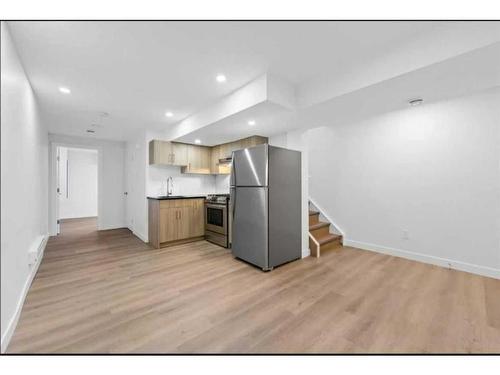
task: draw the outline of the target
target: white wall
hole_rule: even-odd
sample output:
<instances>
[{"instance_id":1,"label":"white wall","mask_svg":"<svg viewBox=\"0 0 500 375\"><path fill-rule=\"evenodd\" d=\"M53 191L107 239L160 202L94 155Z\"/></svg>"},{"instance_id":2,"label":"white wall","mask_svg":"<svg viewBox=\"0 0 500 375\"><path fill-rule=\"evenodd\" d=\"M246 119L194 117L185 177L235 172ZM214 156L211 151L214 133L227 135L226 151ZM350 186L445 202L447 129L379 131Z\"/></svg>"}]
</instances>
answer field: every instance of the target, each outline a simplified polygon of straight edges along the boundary
<instances>
[{"instance_id":1,"label":"white wall","mask_svg":"<svg viewBox=\"0 0 500 375\"><path fill-rule=\"evenodd\" d=\"M49 167L49 172L52 177L49 198L50 207L49 220L51 236L56 233L55 223L56 219L56 206L55 202L56 196L54 183L55 179L54 167L55 165L55 153L56 147L61 146L76 148L94 149L98 151L98 229L102 230L126 227L125 207L126 203L125 188L125 143L116 141L108 141L84 137L78 137L55 134L49 134L51 157L51 161Z\"/></svg>"},{"instance_id":2,"label":"white wall","mask_svg":"<svg viewBox=\"0 0 500 375\"><path fill-rule=\"evenodd\" d=\"M230 175L216 175L215 178L215 193L218 194L229 194L230 192Z\"/></svg>"},{"instance_id":3,"label":"white wall","mask_svg":"<svg viewBox=\"0 0 500 375\"><path fill-rule=\"evenodd\" d=\"M418 107L410 107L356 123L312 129L307 134L310 181L310 196L344 232L347 244L500 278L500 89L496 88L482 93L435 103L425 103ZM404 238L404 231L408 232L408 239Z\"/></svg>"},{"instance_id":4,"label":"white wall","mask_svg":"<svg viewBox=\"0 0 500 375\"><path fill-rule=\"evenodd\" d=\"M7 26L3 21L1 27L1 159L1 350L5 350L15 327L26 294L39 263L29 264L29 250L37 251L45 243L48 231L47 226L48 143L46 126L41 118L36 99L18 56Z\"/></svg>"},{"instance_id":5,"label":"white wall","mask_svg":"<svg viewBox=\"0 0 500 375\"><path fill-rule=\"evenodd\" d=\"M59 199L59 219L87 217L97 216L98 186L98 154L96 150L92 150L73 148L67 148L61 147L60 150L59 174L60 178L59 186L60 190Z\"/></svg>"}]
</instances>

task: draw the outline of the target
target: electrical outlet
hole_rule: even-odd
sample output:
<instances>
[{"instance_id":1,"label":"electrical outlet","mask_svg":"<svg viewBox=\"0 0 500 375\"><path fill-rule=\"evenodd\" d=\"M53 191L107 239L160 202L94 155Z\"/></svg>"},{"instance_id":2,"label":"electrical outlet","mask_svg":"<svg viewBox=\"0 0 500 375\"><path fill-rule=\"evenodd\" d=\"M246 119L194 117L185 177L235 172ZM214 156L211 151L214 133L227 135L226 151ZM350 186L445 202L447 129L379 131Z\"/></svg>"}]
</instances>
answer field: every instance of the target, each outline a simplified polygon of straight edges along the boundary
<instances>
[{"instance_id":1,"label":"electrical outlet","mask_svg":"<svg viewBox=\"0 0 500 375\"><path fill-rule=\"evenodd\" d=\"M28 264L30 267L34 265L38 260L38 253L35 251L29 251L28 254Z\"/></svg>"},{"instance_id":2,"label":"electrical outlet","mask_svg":"<svg viewBox=\"0 0 500 375\"><path fill-rule=\"evenodd\" d=\"M402 230L402 238L406 240L409 240L409 231L407 229L403 229L405 230Z\"/></svg>"}]
</instances>

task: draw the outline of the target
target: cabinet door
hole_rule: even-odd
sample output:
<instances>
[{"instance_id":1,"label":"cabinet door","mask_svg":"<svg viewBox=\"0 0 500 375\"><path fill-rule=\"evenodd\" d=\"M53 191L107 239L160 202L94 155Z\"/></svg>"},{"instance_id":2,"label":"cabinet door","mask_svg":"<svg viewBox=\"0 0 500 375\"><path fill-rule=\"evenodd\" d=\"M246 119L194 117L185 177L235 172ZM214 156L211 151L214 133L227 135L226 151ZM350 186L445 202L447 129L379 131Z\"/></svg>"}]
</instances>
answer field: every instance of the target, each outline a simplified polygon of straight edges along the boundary
<instances>
[{"instance_id":1,"label":"cabinet door","mask_svg":"<svg viewBox=\"0 0 500 375\"><path fill-rule=\"evenodd\" d=\"M253 136L240 140L241 146L242 149L255 146L261 144L268 143L268 139L266 137L256 136Z\"/></svg>"},{"instance_id":2,"label":"cabinet door","mask_svg":"<svg viewBox=\"0 0 500 375\"><path fill-rule=\"evenodd\" d=\"M241 140L237 140L239 141L235 141L230 144L231 145L230 149L231 151L229 155L230 158L232 156L232 152L241 149L245 147L242 147L242 143Z\"/></svg>"},{"instance_id":3,"label":"cabinet door","mask_svg":"<svg viewBox=\"0 0 500 375\"><path fill-rule=\"evenodd\" d=\"M184 173L210 174L210 170L211 158L210 148L205 146L200 146L188 145L188 163L187 168L183 169Z\"/></svg>"},{"instance_id":4,"label":"cabinet door","mask_svg":"<svg viewBox=\"0 0 500 375\"><path fill-rule=\"evenodd\" d=\"M190 229L190 225L193 217L193 207L180 207L176 209L178 213L177 226L177 239L183 239L192 237Z\"/></svg>"},{"instance_id":5,"label":"cabinet door","mask_svg":"<svg viewBox=\"0 0 500 375\"><path fill-rule=\"evenodd\" d=\"M202 147L201 154L201 169L205 171L207 172L205 173L210 173L211 153L210 148L208 147Z\"/></svg>"},{"instance_id":6,"label":"cabinet door","mask_svg":"<svg viewBox=\"0 0 500 375\"><path fill-rule=\"evenodd\" d=\"M220 157L219 154L220 150L220 146L215 146L211 148L211 154L210 173L213 174L219 174L219 161Z\"/></svg>"},{"instance_id":7,"label":"cabinet door","mask_svg":"<svg viewBox=\"0 0 500 375\"><path fill-rule=\"evenodd\" d=\"M202 157L200 148L196 146L190 145L188 149L188 168L190 171L199 169L201 165L201 157Z\"/></svg>"},{"instance_id":8,"label":"cabinet door","mask_svg":"<svg viewBox=\"0 0 500 375\"><path fill-rule=\"evenodd\" d=\"M178 166L184 166L188 165L188 145L180 143L172 143L172 164Z\"/></svg>"},{"instance_id":9,"label":"cabinet door","mask_svg":"<svg viewBox=\"0 0 500 375\"><path fill-rule=\"evenodd\" d=\"M204 201L200 199L201 200L194 200L192 207L189 214L190 215L189 220L190 221L189 232L190 232L189 237L198 237L204 235L204 226L205 222L204 213Z\"/></svg>"},{"instance_id":10,"label":"cabinet door","mask_svg":"<svg viewBox=\"0 0 500 375\"><path fill-rule=\"evenodd\" d=\"M170 142L163 141L157 140L152 140L149 144L149 164L154 164L167 165L171 164L172 156L172 147Z\"/></svg>"},{"instance_id":11,"label":"cabinet door","mask_svg":"<svg viewBox=\"0 0 500 375\"><path fill-rule=\"evenodd\" d=\"M231 143L227 143L219 146L220 147L220 151L219 152L220 158L227 158L231 157L232 149Z\"/></svg>"},{"instance_id":12,"label":"cabinet door","mask_svg":"<svg viewBox=\"0 0 500 375\"><path fill-rule=\"evenodd\" d=\"M160 243L177 240L178 238L178 208L173 207L171 208L160 208Z\"/></svg>"}]
</instances>

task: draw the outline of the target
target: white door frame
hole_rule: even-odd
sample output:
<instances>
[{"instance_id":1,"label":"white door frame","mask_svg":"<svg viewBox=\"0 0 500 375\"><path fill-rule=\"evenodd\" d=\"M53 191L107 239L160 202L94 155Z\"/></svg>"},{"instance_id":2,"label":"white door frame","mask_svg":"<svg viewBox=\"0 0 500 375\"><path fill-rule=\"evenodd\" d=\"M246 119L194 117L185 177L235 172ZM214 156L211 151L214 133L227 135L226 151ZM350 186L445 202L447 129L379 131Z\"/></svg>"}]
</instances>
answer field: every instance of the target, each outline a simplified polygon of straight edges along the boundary
<instances>
[{"instance_id":1,"label":"white door frame","mask_svg":"<svg viewBox=\"0 0 500 375\"><path fill-rule=\"evenodd\" d=\"M98 188L97 227L98 231L102 227L101 220L102 190L102 150L100 146L73 143L59 142L50 142L49 151L50 152L49 159L50 163L49 164L49 235L54 236L58 234L58 224L57 222L59 214L59 200L57 190L58 185L57 176L57 151L58 147L76 148L85 149L96 150L98 154L98 166L97 164L98 174L97 180Z\"/></svg>"}]
</instances>

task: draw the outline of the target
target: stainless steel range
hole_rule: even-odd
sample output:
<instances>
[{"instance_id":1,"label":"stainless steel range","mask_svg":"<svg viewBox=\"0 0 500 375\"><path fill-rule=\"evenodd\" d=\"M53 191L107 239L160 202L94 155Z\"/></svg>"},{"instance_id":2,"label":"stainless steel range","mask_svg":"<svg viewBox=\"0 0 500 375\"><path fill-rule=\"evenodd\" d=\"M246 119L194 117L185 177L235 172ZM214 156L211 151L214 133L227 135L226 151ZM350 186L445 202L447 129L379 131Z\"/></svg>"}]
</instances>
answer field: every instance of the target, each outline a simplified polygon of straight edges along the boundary
<instances>
[{"instance_id":1,"label":"stainless steel range","mask_svg":"<svg viewBox=\"0 0 500 375\"><path fill-rule=\"evenodd\" d=\"M229 247L229 229L228 210L229 194L215 194L211 195L208 195L205 201L205 236L206 240L226 248Z\"/></svg>"}]
</instances>

